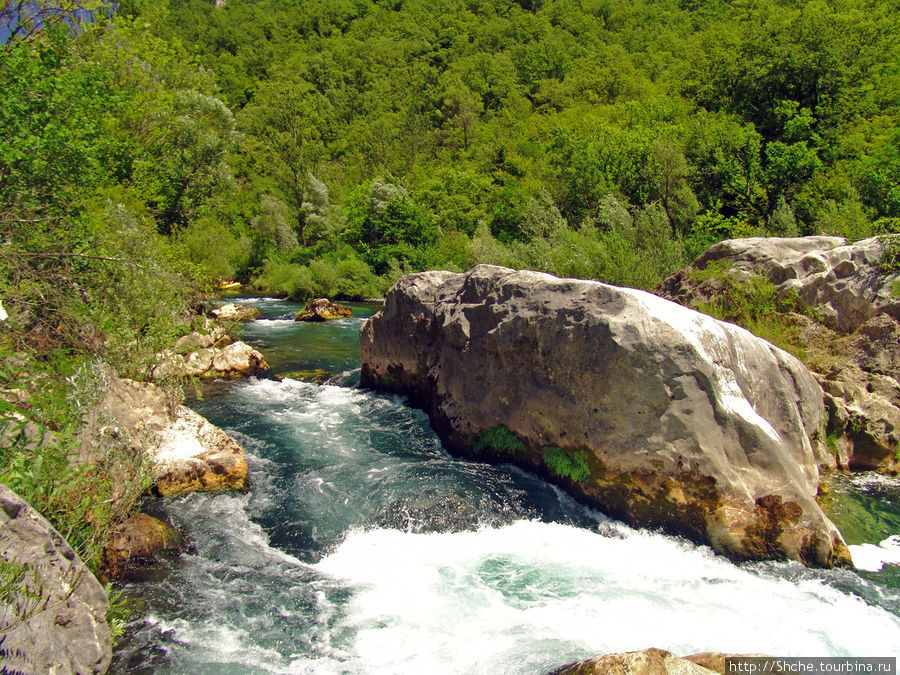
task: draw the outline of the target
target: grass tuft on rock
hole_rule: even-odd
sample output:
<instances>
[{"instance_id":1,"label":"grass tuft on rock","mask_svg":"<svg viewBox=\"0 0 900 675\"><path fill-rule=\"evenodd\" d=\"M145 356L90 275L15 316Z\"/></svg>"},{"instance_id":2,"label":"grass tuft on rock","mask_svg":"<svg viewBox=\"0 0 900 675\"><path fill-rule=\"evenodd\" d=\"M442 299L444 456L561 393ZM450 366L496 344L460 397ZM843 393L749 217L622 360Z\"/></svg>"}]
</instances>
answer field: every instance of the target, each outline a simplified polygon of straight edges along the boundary
<instances>
[{"instance_id":1,"label":"grass tuft on rock","mask_svg":"<svg viewBox=\"0 0 900 675\"><path fill-rule=\"evenodd\" d=\"M478 434L473 436L471 443L472 447L479 452L491 449L498 452L511 455L527 451L527 447L523 440L505 426L499 425L485 430Z\"/></svg>"},{"instance_id":2,"label":"grass tuft on rock","mask_svg":"<svg viewBox=\"0 0 900 675\"><path fill-rule=\"evenodd\" d=\"M548 446L544 451L544 463L555 476L568 479L574 482L580 482L588 479L591 475L588 460L588 453L584 450L579 450L570 455L564 450L556 446Z\"/></svg>"}]
</instances>

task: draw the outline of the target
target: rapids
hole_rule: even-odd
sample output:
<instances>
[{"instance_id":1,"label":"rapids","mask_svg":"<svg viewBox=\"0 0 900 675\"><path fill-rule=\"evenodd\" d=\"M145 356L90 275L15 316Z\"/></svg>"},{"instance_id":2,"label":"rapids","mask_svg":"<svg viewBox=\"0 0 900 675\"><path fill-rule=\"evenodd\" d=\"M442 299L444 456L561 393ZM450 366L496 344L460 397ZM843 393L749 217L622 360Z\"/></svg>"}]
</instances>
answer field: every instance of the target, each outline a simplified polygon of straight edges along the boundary
<instances>
[{"instance_id":1,"label":"rapids","mask_svg":"<svg viewBox=\"0 0 900 675\"><path fill-rule=\"evenodd\" d=\"M555 488L515 468L464 462L447 455L421 412L407 407L402 399L359 389L358 329L374 305L354 305L354 318L323 324L300 324L291 320L300 305L267 298L241 299L261 309L264 319L247 324L241 337L263 351L281 381L258 379L210 385L188 404L236 437L247 451L252 487L248 494L188 495L158 505L188 536L194 546L151 567L124 587L137 612L114 658L113 673L539 673L580 658L653 646L684 654L707 650L793 656L898 656L900 641L900 576L896 567L873 562L869 546L891 554L892 536L900 534L900 480L846 481L836 486L835 522L852 530L852 552L873 571L809 570L795 563L734 564L684 540L630 528L578 505Z\"/></svg>"}]
</instances>

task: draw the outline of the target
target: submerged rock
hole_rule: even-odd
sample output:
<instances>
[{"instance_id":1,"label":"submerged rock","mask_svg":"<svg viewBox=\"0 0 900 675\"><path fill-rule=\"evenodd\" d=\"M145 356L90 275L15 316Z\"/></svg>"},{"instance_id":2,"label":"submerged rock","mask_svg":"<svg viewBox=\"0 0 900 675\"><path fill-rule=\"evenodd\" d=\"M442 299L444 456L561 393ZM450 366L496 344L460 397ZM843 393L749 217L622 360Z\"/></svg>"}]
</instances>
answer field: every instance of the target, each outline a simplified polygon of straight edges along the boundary
<instances>
[{"instance_id":1,"label":"submerged rock","mask_svg":"<svg viewBox=\"0 0 900 675\"><path fill-rule=\"evenodd\" d=\"M824 390L829 417L828 429L835 457L825 457L826 463L856 470L878 470L889 474L900 471L900 296L895 290L900 279L897 272L883 269L884 247L877 237L851 243L842 238L821 236L797 238L755 238L728 240L714 245L688 267L662 281L655 293L695 309L720 298L732 287L761 278L774 285L780 298L797 310L815 318L792 314L793 323L802 327L802 342L809 347L807 361Z\"/></svg>"},{"instance_id":2,"label":"submerged rock","mask_svg":"<svg viewBox=\"0 0 900 675\"><path fill-rule=\"evenodd\" d=\"M114 425L107 426L107 432L122 436L127 444L147 457L156 488L163 497L187 492L246 488L248 471L243 448L223 431L192 410L169 399L164 390L152 384L111 377L108 391L100 407Z\"/></svg>"},{"instance_id":3,"label":"submerged rock","mask_svg":"<svg viewBox=\"0 0 900 675\"><path fill-rule=\"evenodd\" d=\"M210 314L219 321L227 322L238 321L247 321L254 320L260 317L261 313L259 309L255 307L247 305L240 305L233 303L227 303L218 308L211 310Z\"/></svg>"},{"instance_id":4,"label":"submerged rock","mask_svg":"<svg viewBox=\"0 0 900 675\"><path fill-rule=\"evenodd\" d=\"M60 534L35 510L5 485L0 484L0 563L4 568L4 577L22 576L0 604L0 667L5 672L42 673L105 673L111 661L111 640L106 618L108 602L103 588Z\"/></svg>"},{"instance_id":5,"label":"submerged rock","mask_svg":"<svg viewBox=\"0 0 900 675\"><path fill-rule=\"evenodd\" d=\"M319 298L308 301L304 309L296 315L295 320L300 321L320 322L352 317L352 311L350 307L338 304L326 298Z\"/></svg>"},{"instance_id":6,"label":"submerged rock","mask_svg":"<svg viewBox=\"0 0 900 675\"><path fill-rule=\"evenodd\" d=\"M360 335L363 384L408 395L427 411L448 448L464 456L512 462L550 477L578 497L634 525L660 527L709 545L734 559L788 558L819 566L850 563L846 544L815 501L819 479L817 457L825 452L823 393L812 375L797 359L743 330L638 290L482 265L465 274L430 272L405 276L390 290L383 309L364 324Z\"/></svg>"}]
</instances>

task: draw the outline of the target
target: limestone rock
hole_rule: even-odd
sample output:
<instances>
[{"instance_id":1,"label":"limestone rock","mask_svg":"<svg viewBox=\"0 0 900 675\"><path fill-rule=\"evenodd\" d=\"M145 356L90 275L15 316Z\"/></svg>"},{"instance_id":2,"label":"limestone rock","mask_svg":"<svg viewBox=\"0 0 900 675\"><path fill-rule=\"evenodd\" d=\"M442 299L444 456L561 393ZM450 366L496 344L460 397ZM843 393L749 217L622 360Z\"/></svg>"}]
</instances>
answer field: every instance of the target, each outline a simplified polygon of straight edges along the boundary
<instances>
[{"instance_id":1,"label":"limestone rock","mask_svg":"<svg viewBox=\"0 0 900 675\"><path fill-rule=\"evenodd\" d=\"M839 237L806 237L789 239L759 238L728 240L712 246L691 265L663 281L654 292L693 308L713 299L724 290L723 283L739 283L760 275L775 285L782 296L790 293L798 308L816 317L817 321L793 314L794 322L804 326L803 343L816 346L817 355L808 360L826 394L829 417L828 430L838 466L858 470L876 470L887 473L900 473L900 321L900 298L893 293L899 275L881 270L882 247L877 237L851 243ZM711 263L723 266L721 275L703 274Z\"/></svg>"},{"instance_id":2,"label":"limestone rock","mask_svg":"<svg viewBox=\"0 0 900 675\"><path fill-rule=\"evenodd\" d=\"M157 364L152 373L154 379L158 381L169 378L191 377L210 378L234 378L245 377L263 373L269 369L269 365L260 352L242 341L237 341L222 347L210 347L191 352L187 356L174 352L165 352L157 356Z\"/></svg>"},{"instance_id":3,"label":"limestone rock","mask_svg":"<svg viewBox=\"0 0 900 675\"><path fill-rule=\"evenodd\" d=\"M104 552L104 571L109 578L118 578L131 565L137 562L152 560L155 554L175 546L180 542L180 535L172 526L163 521L144 513L138 513L119 525L112 534Z\"/></svg>"},{"instance_id":4,"label":"limestone rock","mask_svg":"<svg viewBox=\"0 0 900 675\"><path fill-rule=\"evenodd\" d=\"M174 345L174 351L179 354L187 354L201 350L216 347L224 347L235 341L227 333L223 326L211 322L208 332L201 332L195 331L178 339Z\"/></svg>"},{"instance_id":5,"label":"limestone rock","mask_svg":"<svg viewBox=\"0 0 900 675\"><path fill-rule=\"evenodd\" d=\"M0 635L3 639L1 665L13 672L36 673L105 673L111 661L111 643L106 617L108 602L102 587L59 533L39 514L5 485L0 484L0 561L20 567L23 574L22 582L27 592L15 592L10 603L0 602Z\"/></svg>"},{"instance_id":6,"label":"limestone rock","mask_svg":"<svg viewBox=\"0 0 900 675\"><path fill-rule=\"evenodd\" d=\"M245 489L247 484L247 466L242 447L223 431L187 407L168 400L164 391L153 384L115 378L110 381L109 390L101 404L103 411L118 424L110 433L122 434L136 452L141 452L147 457L159 494L166 496L200 490Z\"/></svg>"},{"instance_id":7,"label":"limestone rock","mask_svg":"<svg viewBox=\"0 0 900 675\"><path fill-rule=\"evenodd\" d=\"M900 319L900 298L894 296L892 290L898 274L883 274L879 267L883 249L876 237L850 243L840 237L814 236L791 238L762 237L726 240L711 247L690 266L665 279L654 292L692 308L709 298L716 282L715 278L699 282L692 279L694 270L704 270L711 262L725 261L729 275L738 280L762 275L783 291L794 291L803 306L815 311L823 323L843 333L851 333L878 314L884 313Z\"/></svg>"},{"instance_id":8,"label":"limestone rock","mask_svg":"<svg viewBox=\"0 0 900 675\"><path fill-rule=\"evenodd\" d=\"M319 298L308 301L305 308L296 315L295 320L300 321L320 322L352 317L352 311L350 307L338 304L326 298Z\"/></svg>"},{"instance_id":9,"label":"limestone rock","mask_svg":"<svg viewBox=\"0 0 900 675\"><path fill-rule=\"evenodd\" d=\"M638 673L642 675L710 675L716 671L707 668L667 651L655 648L640 651L605 655L592 659L568 665L553 671L551 675L630 675Z\"/></svg>"},{"instance_id":10,"label":"limestone rock","mask_svg":"<svg viewBox=\"0 0 900 675\"><path fill-rule=\"evenodd\" d=\"M465 456L513 462L554 479L577 497L635 525L663 528L709 545L735 559L789 558L820 566L849 563L849 554L840 534L815 502L819 478L816 456L823 442L825 414L822 391L812 374L795 358L743 330L644 292L590 282L482 265L465 274L433 272L404 276L391 290L381 311L364 323L360 336L363 384L406 394L429 413L448 449Z\"/></svg>"},{"instance_id":11,"label":"limestone rock","mask_svg":"<svg viewBox=\"0 0 900 675\"><path fill-rule=\"evenodd\" d=\"M240 321L248 321L256 319L262 315L258 308L246 305L240 305L233 303L226 303L220 307L212 310L210 314L219 321L227 322Z\"/></svg>"}]
</instances>

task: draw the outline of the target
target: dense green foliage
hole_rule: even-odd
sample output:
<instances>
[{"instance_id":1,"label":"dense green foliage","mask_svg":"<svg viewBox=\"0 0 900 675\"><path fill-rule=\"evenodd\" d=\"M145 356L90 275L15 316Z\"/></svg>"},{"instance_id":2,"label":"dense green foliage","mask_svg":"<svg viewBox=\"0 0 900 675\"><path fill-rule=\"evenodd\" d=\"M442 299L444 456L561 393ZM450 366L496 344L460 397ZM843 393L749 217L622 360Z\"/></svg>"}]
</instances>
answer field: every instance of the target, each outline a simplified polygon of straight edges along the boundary
<instances>
[{"instance_id":1,"label":"dense green foliage","mask_svg":"<svg viewBox=\"0 0 900 675\"><path fill-rule=\"evenodd\" d=\"M521 438L511 431L506 427L502 425L489 428L481 432L471 440L472 447L477 451L492 450L496 452L513 455L527 451L527 447Z\"/></svg>"},{"instance_id":2,"label":"dense green foliage","mask_svg":"<svg viewBox=\"0 0 900 675\"><path fill-rule=\"evenodd\" d=\"M92 570L98 570L109 534L131 511L148 485L144 459L110 433L104 438L87 437L85 421L104 392L107 363L124 376L145 378L157 352L183 333L189 322L186 312L215 272L188 263L184 244L172 234L210 213L210 199L228 189L232 178L224 160L237 138L232 113L214 94L214 80L181 49L155 38L143 21L96 19L72 30L72 12L102 3L85 3L13 3L0 10L0 22L13 10L47 12L0 46L0 313L0 479L38 510L55 526Z\"/></svg>"},{"instance_id":3,"label":"dense green foliage","mask_svg":"<svg viewBox=\"0 0 900 675\"><path fill-rule=\"evenodd\" d=\"M70 395L103 380L96 355L125 375L143 378L156 352L189 326L184 311L218 278L239 278L271 292L355 298L378 296L404 271L432 268L462 270L484 261L648 288L723 237L827 232L856 238L900 231L900 7L895 0L231 0L220 8L209 0L95 2L7 3L0 11L0 24L15 27L0 46L0 265L0 410L6 427L0 443L0 477L39 504L92 562L105 532L128 507L129 497L102 511L116 483L103 460L76 469L66 459L77 450L82 408ZM758 284L733 289L719 313L763 325L773 313L771 289ZM544 456L552 473L577 481L589 474L585 457L549 447ZM54 429L60 444L40 453L25 429ZM518 448L501 430L489 430L480 441L504 452ZM46 373L17 394L19 373ZM896 268L898 251L886 248L883 266ZM14 16L19 11L40 11L37 19Z\"/></svg>"},{"instance_id":4,"label":"dense green foliage","mask_svg":"<svg viewBox=\"0 0 900 675\"><path fill-rule=\"evenodd\" d=\"M345 296L369 295L406 270L432 267L463 269L483 261L648 287L716 241L731 236L825 232L859 238L892 230L900 208L900 59L896 0L685 2L605 0L443 0L275 2L271 0L231 0L219 9L206 0L171 0L151 10L133 2L128 11L150 18L156 35L185 47L216 76L222 97L234 112L241 141L233 162L238 187L217 218L194 223L184 237L221 240L216 250L198 249L193 259L246 278L262 270L266 287L301 296L322 291ZM337 286L326 273L339 260L351 264L360 281ZM362 274L361 260L376 276Z\"/></svg>"}]
</instances>

